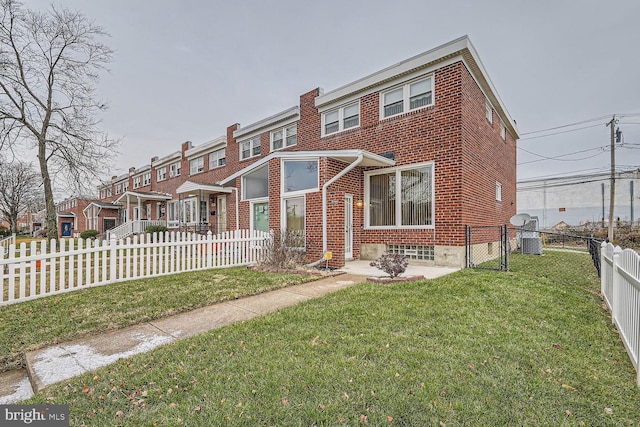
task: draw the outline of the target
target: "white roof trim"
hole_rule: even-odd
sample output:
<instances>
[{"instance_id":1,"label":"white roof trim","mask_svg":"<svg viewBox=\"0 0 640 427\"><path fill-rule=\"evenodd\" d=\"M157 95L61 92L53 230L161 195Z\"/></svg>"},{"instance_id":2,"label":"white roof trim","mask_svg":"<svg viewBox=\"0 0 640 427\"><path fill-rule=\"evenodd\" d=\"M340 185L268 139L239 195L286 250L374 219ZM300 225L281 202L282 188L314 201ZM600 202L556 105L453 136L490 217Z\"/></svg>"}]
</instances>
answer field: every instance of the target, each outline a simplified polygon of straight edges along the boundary
<instances>
[{"instance_id":1,"label":"white roof trim","mask_svg":"<svg viewBox=\"0 0 640 427\"><path fill-rule=\"evenodd\" d=\"M177 188L176 191L177 194L196 194L201 191L208 193L231 193L232 189L213 184L198 183L190 181L186 181Z\"/></svg>"},{"instance_id":2,"label":"white roof trim","mask_svg":"<svg viewBox=\"0 0 640 427\"><path fill-rule=\"evenodd\" d=\"M245 138L252 134L270 127L275 127L288 119L294 119L288 121L290 122L299 120L300 112L299 106L295 106L286 110L244 127L236 129L233 134L234 138Z\"/></svg>"},{"instance_id":3,"label":"white roof trim","mask_svg":"<svg viewBox=\"0 0 640 427\"><path fill-rule=\"evenodd\" d=\"M216 138L205 143L185 151L185 157L190 158L188 157L193 157L198 155L206 153L207 150L211 150L214 148L220 148L225 147L227 143L226 136L224 135Z\"/></svg>"},{"instance_id":4,"label":"white roof trim","mask_svg":"<svg viewBox=\"0 0 640 427\"><path fill-rule=\"evenodd\" d=\"M155 167L161 166L173 160L180 159L181 157L181 153L182 152L178 151L159 159L151 163L152 166Z\"/></svg>"},{"instance_id":5,"label":"white roof trim","mask_svg":"<svg viewBox=\"0 0 640 427\"><path fill-rule=\"evenodd\" d=\"M143 200L171 200L172 198L171 194L163 193L139 192L131 191L127 191L122 194L116 199L111 203L119 203L123 200L128 196L137 198L139 197Z\"/></svg>"},{"instance_id":6,"label":"white roof trim","mask_svg":"<svg viewBox=\"0 0 640 427\"><path fill-rule=\"evenodd\" d=\"M356 160L358 156L363 155L364 158L360 166L394 166L396 161L361 149L353 149L351 150L328 150L306 151L280 151L272 153L265 157L240 170L219 182L220 186L231 182L250 171L258 168L269 162L273 158L295 159L310 158L315 158L326 157L350 163Z\"/></svg>"}]
</instances>

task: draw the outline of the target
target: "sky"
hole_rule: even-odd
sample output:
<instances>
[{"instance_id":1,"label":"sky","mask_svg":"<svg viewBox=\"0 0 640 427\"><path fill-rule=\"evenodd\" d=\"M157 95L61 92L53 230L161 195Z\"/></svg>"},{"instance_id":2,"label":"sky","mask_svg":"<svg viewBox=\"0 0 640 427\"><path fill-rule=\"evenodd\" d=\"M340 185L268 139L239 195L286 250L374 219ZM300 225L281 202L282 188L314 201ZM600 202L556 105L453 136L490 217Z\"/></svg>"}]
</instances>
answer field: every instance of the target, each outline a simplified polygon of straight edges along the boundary
<instances>
[{"instance_id":1,"label":"sky","mask_svg":"<svg viewBox=\"0 0 640 427\"><path fill-rule=\"evenodd\" d=\"M640 169L640 2L636 0L542 0L440 1L416 0L297 0L180 0L26 0L26 7L43 10L52 4L79 11L103 27L111 36L103 41L116 51L110 70L99 82L99 96L107 101L110 109L101 116L102 128L115 138L122 138L119 157L104 168L108 177L148 164L153 156L162 157L179 150L182 142L189 140L197 146L224 134L231 123L246 126L298 104L300 95L318 87L329 91L466 34L471 39L486 70L512 118L516 120L521 139L518 143L518 180L608 171L610 167L610 129L606 125L615 115L624 140L615 149L617 170Z\"/></svg>"}]
</instances>

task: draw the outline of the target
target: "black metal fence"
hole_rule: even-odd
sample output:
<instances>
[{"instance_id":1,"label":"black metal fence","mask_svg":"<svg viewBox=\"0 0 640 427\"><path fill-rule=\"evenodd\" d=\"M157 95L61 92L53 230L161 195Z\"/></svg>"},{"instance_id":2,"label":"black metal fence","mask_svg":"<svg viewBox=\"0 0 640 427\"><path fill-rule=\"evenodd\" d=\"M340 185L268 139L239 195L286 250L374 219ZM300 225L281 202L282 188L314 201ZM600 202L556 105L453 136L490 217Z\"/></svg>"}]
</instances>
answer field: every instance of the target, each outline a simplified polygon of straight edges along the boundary
<instances>
[{"instance_id":1,"label":"black metal fence","mask_svg":"<svg viewBox=\"0 0 640 427\"><path fill-rule=\"evenodd\" d=\"M465 228L466 249L465 254L466 267L505 271L509 271L509 254L516 253L535 255L542 255L544 249L554 250L583 251L590 253L595 268L600 276L600 253L602 240L590 236L586 236L538 231L525 228L504 225L492 226L467 226Z\"/></svg>"}]
</instances>

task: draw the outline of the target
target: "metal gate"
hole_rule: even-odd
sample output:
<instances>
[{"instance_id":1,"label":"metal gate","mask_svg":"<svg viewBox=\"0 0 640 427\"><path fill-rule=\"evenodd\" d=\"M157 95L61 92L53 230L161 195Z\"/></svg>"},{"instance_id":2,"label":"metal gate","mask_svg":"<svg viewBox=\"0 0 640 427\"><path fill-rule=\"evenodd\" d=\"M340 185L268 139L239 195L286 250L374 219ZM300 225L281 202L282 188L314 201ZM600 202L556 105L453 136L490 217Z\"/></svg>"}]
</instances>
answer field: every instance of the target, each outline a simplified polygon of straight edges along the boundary
<instances>
[{"instance_id":1,"label":"metal gate","mask_svg":"<svg viewBox=\"0 0 640 427\"><path fill-rule=\"evenodd\" d=\"M506 224L497 226L465 226L465 244L466 248L465 259L467 268L476 268L505 271L509 271L509 231Z\"/></svg>"}]
</instances>

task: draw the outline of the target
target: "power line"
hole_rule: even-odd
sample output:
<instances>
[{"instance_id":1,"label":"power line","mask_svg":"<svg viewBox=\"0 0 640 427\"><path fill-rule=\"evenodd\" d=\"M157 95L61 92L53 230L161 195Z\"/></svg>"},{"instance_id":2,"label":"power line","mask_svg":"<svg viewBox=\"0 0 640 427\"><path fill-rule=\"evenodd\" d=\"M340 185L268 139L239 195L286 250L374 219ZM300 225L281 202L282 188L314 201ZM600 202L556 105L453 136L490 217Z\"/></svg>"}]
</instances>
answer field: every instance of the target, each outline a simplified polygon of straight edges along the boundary
<instances>
[{"instance_id":1,"label":"power line","mask_svg":"<svg viewBox=\"0 0 640 427\"><path fill-rule=\"evenodd\" d=\"M552 133L543 135L535 136L527 138L522 138L518 141L523 141L541 138L557 135L567 133L573 132L585 129L597 127L601 126L605 123L598 123L598 124L587 126L581 127L579 128L562 131ZM534 132L537 133L539 132Z\"/></svg>"},{"instance_id":2,"label":"power line","mask_svg":"<svg viewBox=\"0 0 640 427\"><path fill-rule=\"evenodd\" d=\"M533 131L522 133L521 134L522 136L527 135L555 130L579 125L595 121L600 121L608 118L610 116L603 116L595 118L594 118L574 123L558 126L550 128ZM531 139L533 138L529 138L527 139Z\"/></svg>"}]
</instances>

